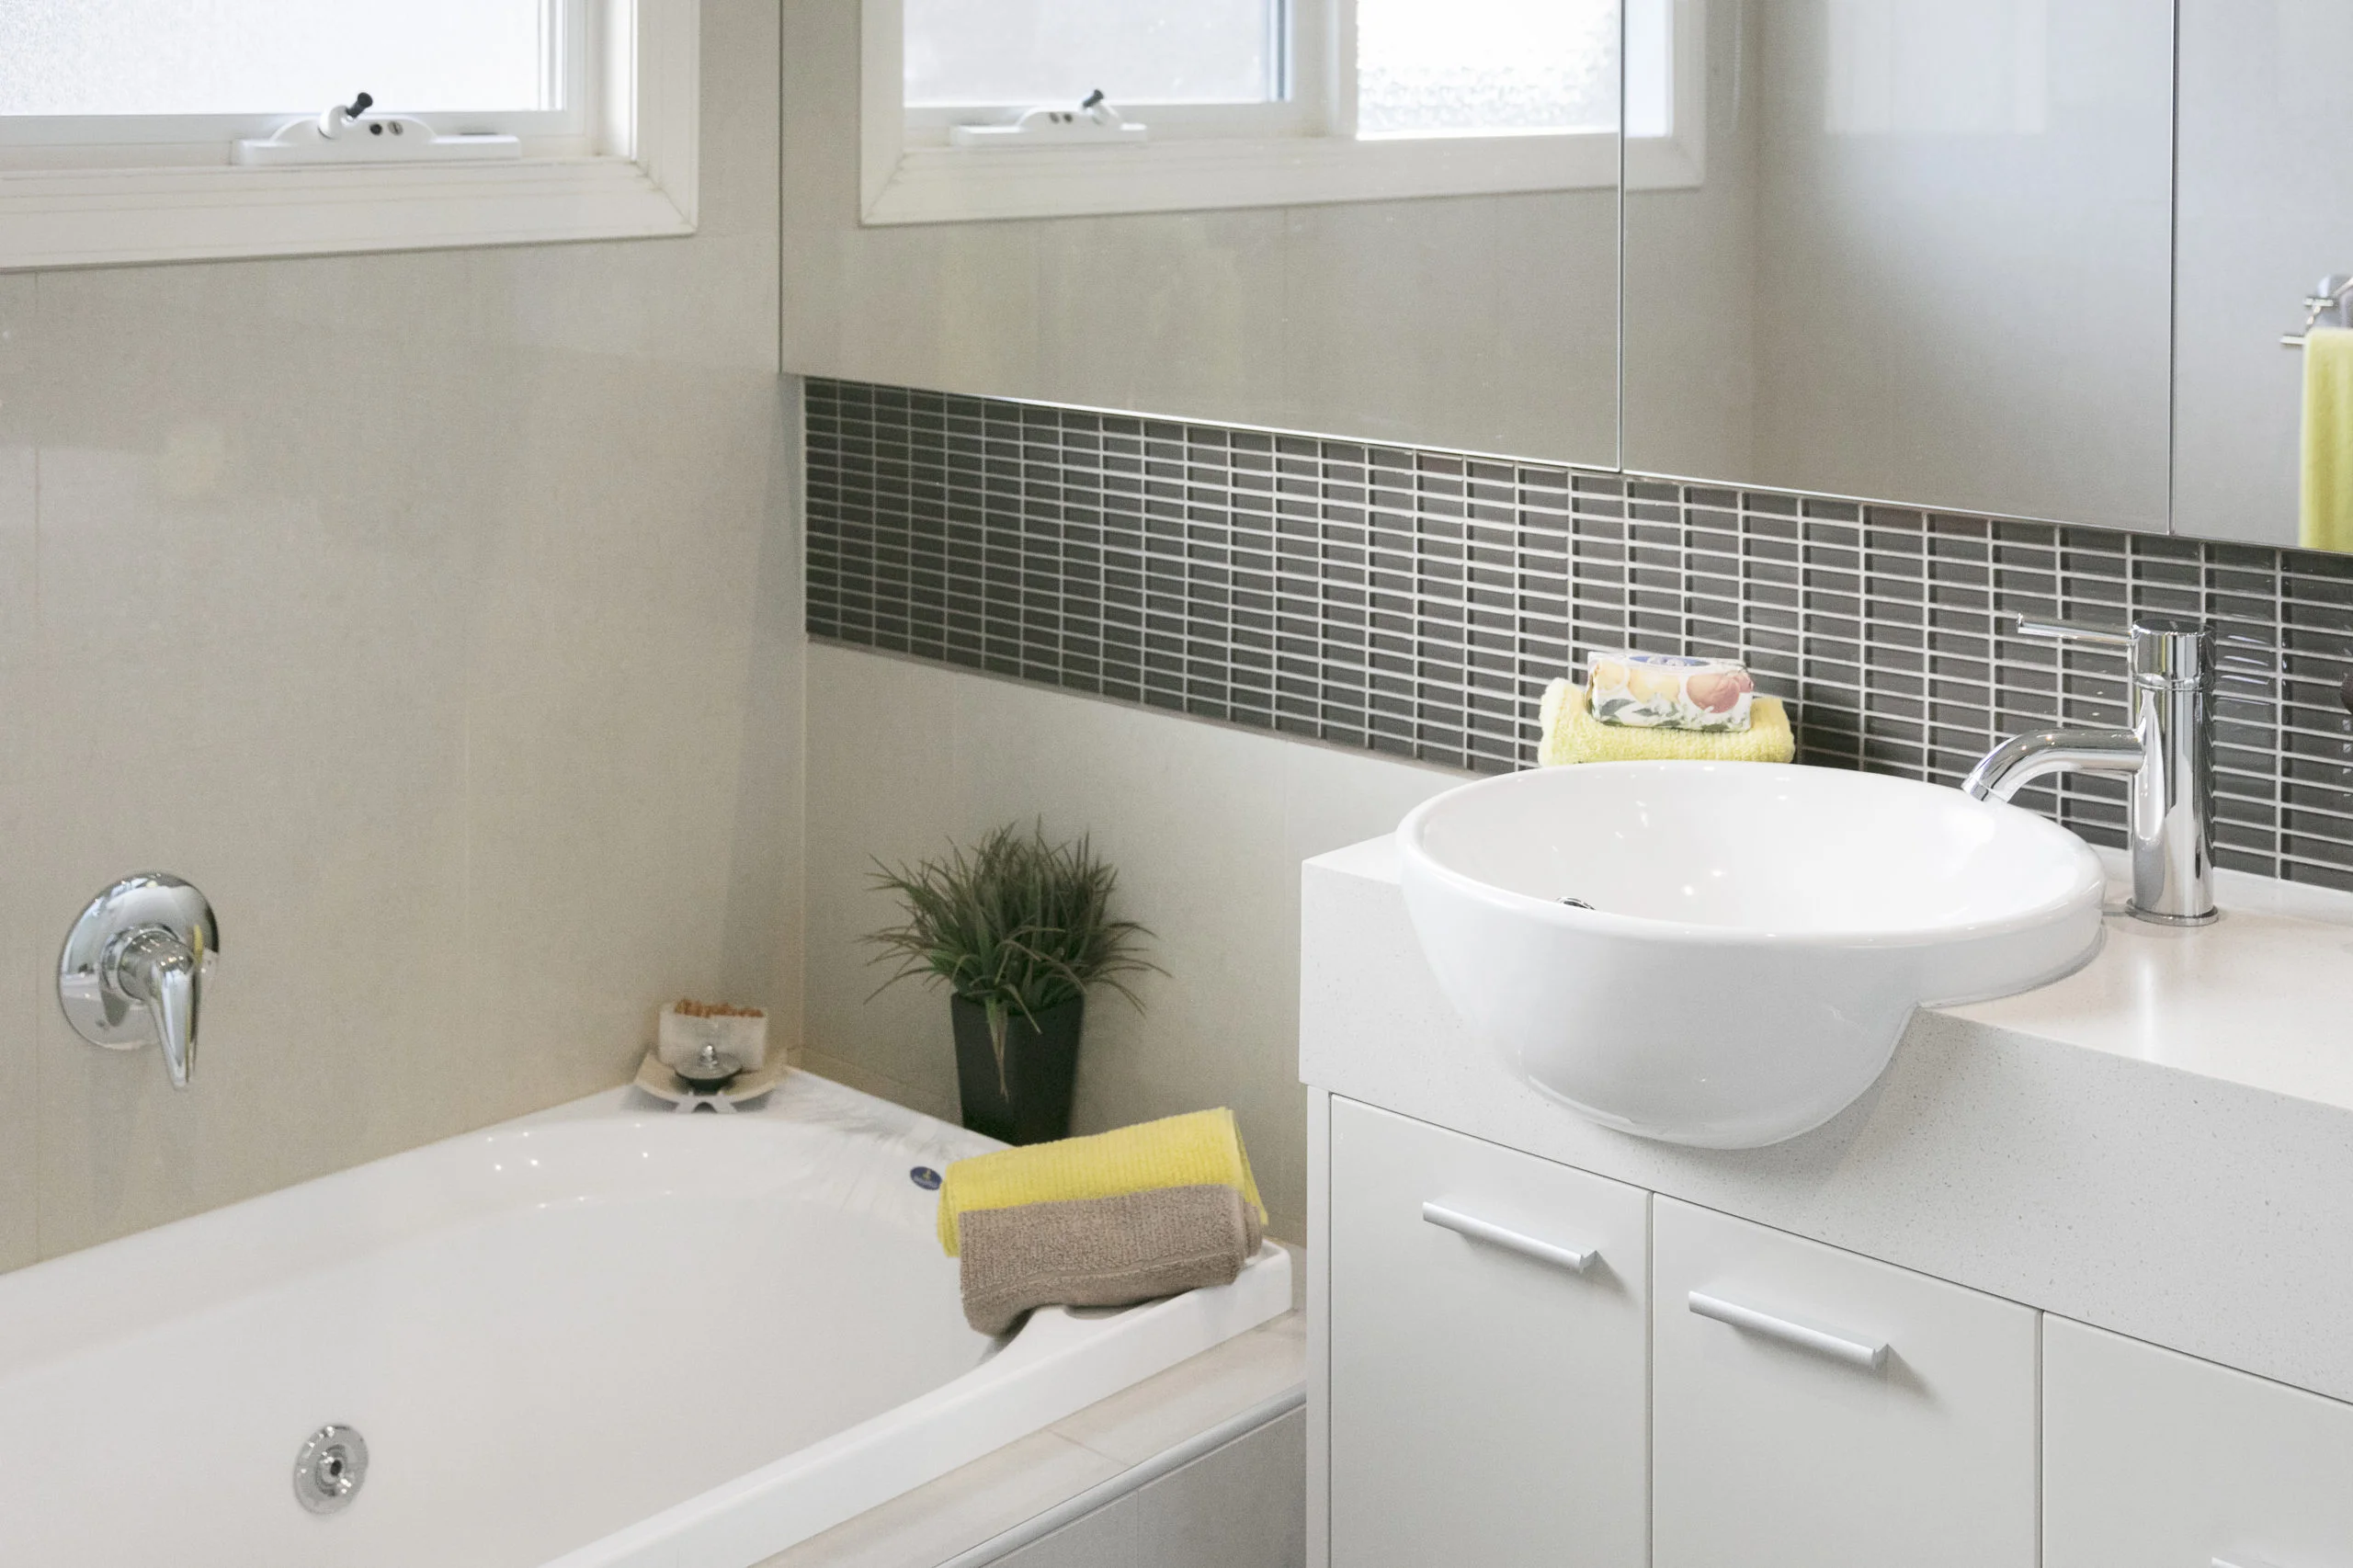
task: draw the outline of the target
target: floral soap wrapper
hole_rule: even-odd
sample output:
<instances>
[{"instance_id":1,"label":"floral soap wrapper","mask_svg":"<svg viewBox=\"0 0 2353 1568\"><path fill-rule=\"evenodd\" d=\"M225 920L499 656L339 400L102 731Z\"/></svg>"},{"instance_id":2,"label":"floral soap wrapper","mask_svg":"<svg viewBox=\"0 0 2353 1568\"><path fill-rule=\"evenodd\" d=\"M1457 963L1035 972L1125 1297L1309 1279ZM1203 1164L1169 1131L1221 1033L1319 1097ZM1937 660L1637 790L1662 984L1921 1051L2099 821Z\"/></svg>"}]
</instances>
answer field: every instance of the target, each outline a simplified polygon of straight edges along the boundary
<instances>
[{"instance_id":1,"label":"floral soap wrapper","mask_svg":"<svg viewBox=\"0 0 2353 1568\"><path fill-rule=\"evenodd\" d=\"M1602 722L1637 728L1662 728L1717 732L1745 732L1749 728L1754 683L1745 667L1733 661L1595 649L1588 657L1589 710Z\"/></svg>"}]
</instances>

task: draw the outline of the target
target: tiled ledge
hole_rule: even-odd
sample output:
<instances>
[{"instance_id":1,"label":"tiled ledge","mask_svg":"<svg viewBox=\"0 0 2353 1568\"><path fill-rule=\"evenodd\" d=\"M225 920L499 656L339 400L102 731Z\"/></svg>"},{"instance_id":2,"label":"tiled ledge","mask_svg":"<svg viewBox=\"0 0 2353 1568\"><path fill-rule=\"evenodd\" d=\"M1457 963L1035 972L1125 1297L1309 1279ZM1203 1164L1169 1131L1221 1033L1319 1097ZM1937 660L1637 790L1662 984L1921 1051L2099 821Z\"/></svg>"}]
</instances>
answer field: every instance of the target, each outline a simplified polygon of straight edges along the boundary
<instances>
[{"instance_id":1,"label":"tiled ledge","mask_svg":"<svg viewBox=\"0 0 2353 1568\"><path fill-rule=\"evenodd\" d=\"M1155 1461L1249 1413L1264 1411L1302 1390L1305 1376L1303 1316L1296 1310L771 1558L758 1568L979 1568L984 1563L1017 1568L1080 1561L1064 1549L1085 1535L1085 1560L1104 1568L1149 1563L1158 1568L1242 1568L1246 1562L1287 1561L1281 1543L1263 1538L1303 1508L1304 1469L1284 1462L1293 1433L1280 1423L1304 1424L1295 1408L1162 1475ZM1197 1538L1220 1527L1251 1532L1247 1558ZM1082 1497L1096 1506L1070 1520L1049 1517ZM1034 1533L1023 1527L1042 1519L1058 1527L1052 1533Z\"/></svg>"}]
</instances>

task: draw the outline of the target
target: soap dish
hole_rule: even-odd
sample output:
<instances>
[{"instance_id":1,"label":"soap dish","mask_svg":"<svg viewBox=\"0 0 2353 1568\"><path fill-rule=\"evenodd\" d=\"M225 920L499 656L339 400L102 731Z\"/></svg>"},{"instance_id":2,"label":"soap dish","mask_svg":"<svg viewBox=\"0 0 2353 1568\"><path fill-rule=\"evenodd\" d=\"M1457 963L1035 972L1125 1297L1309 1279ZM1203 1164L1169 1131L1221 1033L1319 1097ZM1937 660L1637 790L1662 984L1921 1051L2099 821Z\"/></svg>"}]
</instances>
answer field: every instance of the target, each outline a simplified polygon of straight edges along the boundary
<instances>
[{"instance_id":1,"label":"soap dish","mask_svg":"<svg viewBox=\"0 0 2353 1568\"><path fill-rule=\"evenodd\" d=\"M729 1113L772 1092L789 1071L781 1061L739 1074L714 1087L696 1084L683 1078L659 1060L655 1051L648 1051L634 1079L635 1087L673 1105L677 1113L689 1113L706 1107L716 1112Z\"/></svg>"}]
</instances>

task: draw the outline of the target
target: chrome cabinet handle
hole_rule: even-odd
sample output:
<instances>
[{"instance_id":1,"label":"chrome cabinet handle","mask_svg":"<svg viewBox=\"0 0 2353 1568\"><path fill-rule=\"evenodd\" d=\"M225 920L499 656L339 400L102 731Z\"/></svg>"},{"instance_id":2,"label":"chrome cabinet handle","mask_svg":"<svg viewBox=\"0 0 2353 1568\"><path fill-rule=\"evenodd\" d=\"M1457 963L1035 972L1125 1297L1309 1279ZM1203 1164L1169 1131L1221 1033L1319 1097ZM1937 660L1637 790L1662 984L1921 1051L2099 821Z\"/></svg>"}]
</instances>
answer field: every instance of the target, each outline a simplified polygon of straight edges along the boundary
<instances>
[{"instance_id":1,"label":"chrome cabinet handle","mask_svg":"<svg viewBox=\"0 0 2353 1568\"><path fill-rule=\"evenodd\" d=\"M1882 1369L1889 1347L1884 1342L1872 1342L1769 1314L1711 1294L1693 1290L1688 1297L1688 1308L1693 1313L1873 1371Z\"/></svg>"},{"instance_id":2,"label":"chrome cabinet handle","mask_svg":"<svg viewBox=\"0 0 2353 1568\"><path fill-rule=\"evenodd\" d=\"M1533 1237L1435 1202L1424 1202L1421 1212L1424 1221L1577 1274L1584 1274L1599 1256L1595 1249L1575 1249Z\"/></svg>"},{"instance_id":3,"label":"chrome cabinet handle","mask_svg":"<svg viewBox=\"0 0 2353 1568\"><path fill-rule=\"evenodd\" d=\"M2247 1559L2242 1563L2216 1557L2211 1559L2211 1568L2273 1568L2273 1565L2262 1560Z\"/></svg>"}]
</instances>

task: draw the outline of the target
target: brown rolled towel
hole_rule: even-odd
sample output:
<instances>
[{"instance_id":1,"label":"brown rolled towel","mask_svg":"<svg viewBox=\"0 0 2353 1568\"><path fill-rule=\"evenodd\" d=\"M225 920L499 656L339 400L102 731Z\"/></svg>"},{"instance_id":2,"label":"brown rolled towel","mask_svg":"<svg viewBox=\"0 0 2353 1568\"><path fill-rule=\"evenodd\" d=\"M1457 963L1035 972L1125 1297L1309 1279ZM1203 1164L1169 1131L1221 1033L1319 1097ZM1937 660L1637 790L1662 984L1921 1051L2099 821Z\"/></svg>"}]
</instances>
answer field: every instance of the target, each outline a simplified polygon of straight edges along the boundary
<instances>
[{"instance_id":1,"label":"brown rolled towel","mask_svg":"<svg viewBox=\"0 0 2353 1568\"><path fill-rule=\"evenodd\" d=\"M1156 1188L1115 1196L965 1211L957 1217L963 1307L970 1326L985 1335L1004 1334L1030 1309L1044 1305L1122 1306L1204 1286L1231 1283L1261 1244L1260 1221L1237 1188L1222 1184Z\"/></svg>"}]
</instances>

